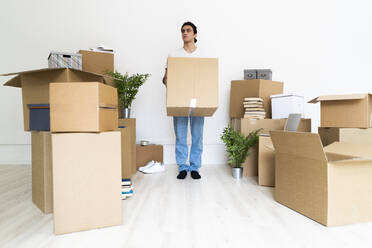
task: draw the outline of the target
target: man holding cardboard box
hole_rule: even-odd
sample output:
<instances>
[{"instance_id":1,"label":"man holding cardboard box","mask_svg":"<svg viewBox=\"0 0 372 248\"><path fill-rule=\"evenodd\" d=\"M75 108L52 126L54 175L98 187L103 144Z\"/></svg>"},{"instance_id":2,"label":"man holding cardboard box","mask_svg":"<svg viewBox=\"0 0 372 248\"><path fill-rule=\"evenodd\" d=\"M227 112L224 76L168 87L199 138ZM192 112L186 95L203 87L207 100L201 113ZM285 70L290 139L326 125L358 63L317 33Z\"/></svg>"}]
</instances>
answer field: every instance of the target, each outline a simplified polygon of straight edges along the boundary
<instances>
[{"instance_id":1,"label":"man holding cardboard box","mask_svg":"<svg viewBox=\"0 0 372 248\"><path fill-rule=\"evenodd\" d=\"M200 179L199 169L201 166L201 160L203 148L203 137L204 117L200 116L193 116L173 116L175 134L176 136L176 147L175 151L176 155L176 160L179 167L179 173L177 177L179 179L184 179L187 175L187 171L190 171L192 179ZM195 44L197 41L197 28L192 22L187 22L182 25L181 29L182 37L184 44L183 48L178 49L171 53L170 53L168 57L200 57L199 51ZM189 118L191 128L192 144L190 154L190 166L186 165L188 154L187 136L188 122ZM167 68L166 66L163 82L166 87L167 84Z\"/></svg>"}]
</instances>

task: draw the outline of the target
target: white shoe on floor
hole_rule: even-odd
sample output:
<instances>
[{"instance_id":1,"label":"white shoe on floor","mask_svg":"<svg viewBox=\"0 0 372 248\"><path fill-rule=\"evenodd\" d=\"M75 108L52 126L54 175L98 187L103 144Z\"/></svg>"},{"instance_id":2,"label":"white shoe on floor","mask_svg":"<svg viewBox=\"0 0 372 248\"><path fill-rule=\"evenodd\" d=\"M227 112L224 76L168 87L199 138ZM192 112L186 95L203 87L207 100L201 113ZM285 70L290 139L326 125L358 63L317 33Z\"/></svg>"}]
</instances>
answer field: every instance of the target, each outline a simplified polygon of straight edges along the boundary
<instances>
[{"instance_id":1,"label":"white shoe on floor","mask_svg":"<svg viewBox=\"0 0 372 248\"><path fill-rule=\"evenodd\" d=\"M155 164L154 160L153 160L149 162L144 166L138 168L138 171L142 172L147 169L151 167Z\"/></svg>"},{"instance_id":2,"label":"white shoe on floor","mask_svg":"<svg viewBox=\"0 0 372 248\"><path fill-rule=\"evenodd\" d=\"M151 174L160 172L164 172L165 170L165 166L159 162L155 162L154 165L147 169L142 171L143 173L147 174Z\"/></svg>"}]
</instances>

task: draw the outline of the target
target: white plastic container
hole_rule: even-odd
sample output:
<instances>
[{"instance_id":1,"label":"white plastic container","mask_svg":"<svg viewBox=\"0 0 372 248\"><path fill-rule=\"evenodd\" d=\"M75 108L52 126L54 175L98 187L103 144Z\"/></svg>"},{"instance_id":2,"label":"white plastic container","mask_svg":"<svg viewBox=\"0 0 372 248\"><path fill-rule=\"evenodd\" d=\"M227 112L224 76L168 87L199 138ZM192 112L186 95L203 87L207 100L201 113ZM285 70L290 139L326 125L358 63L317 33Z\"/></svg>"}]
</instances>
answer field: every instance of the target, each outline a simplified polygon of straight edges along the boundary
<instances>
[{"instance_id":1,"label":"white plastic container","mask_svg":"<svg viewBox=\"0 0 372 248\"><path fill-rule=\"evenodd\" d=\"M280 94L276 95L271 95L272 119L277 119L288 118L289 114L296 113L301 114L301 117L304 118L304 96L293 94Z\"/></svg>"}]
</instances>

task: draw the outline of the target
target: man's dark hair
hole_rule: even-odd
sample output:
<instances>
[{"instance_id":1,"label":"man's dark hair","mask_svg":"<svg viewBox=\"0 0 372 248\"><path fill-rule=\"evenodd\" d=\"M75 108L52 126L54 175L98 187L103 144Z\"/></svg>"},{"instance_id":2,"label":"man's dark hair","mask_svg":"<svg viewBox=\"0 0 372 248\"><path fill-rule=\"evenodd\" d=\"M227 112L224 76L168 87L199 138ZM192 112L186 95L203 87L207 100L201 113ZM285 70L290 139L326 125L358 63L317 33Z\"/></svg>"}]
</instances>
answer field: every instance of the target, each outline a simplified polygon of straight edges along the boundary
<instances>
[{"instance_id":1,"label":"man's dark hair","mask_svg":"<svg viewBox=\"0 0 372 248\"><path fill-rule=\"evenodd\" d=\"M193 30L194 34L197 34L197 27L191 22L186 22L182 25L181 29L181 31L183 27L187 25L191 26ZM195 44L197 41L197 40L195 37L194 40Z\"/></svg>"}]
</instances>

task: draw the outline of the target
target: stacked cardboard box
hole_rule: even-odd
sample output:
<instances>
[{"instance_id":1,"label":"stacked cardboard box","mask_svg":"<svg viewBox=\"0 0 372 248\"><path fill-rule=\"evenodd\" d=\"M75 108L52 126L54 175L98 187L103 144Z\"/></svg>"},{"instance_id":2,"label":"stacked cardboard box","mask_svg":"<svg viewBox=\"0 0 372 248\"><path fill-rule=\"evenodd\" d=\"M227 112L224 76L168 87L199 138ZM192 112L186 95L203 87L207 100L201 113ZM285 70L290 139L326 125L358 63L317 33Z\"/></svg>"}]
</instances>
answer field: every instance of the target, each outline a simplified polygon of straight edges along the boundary
<instances>
[{"instance_id":1,"label":"stacked cardboard box","mask_svg":"<svg viewBox=\"0 0 372 248\"><path fill-rule=\"evenodd\" d=\"M87 83L50 83L50 112L52 140L53 185L54 227L55 234L59 234L121 224L122 220L121 195L121 139L120 132L116 131L118 126L117 97L116 88L96 82Z\"/></svg>"},{"instance_id":2,"label":"stacked cardboard box","mask_svg":"<svg viewBox=\"0 0 372 248\"><path fill-rule=\"evenodd\" d=\"M268 134L269 131L276 130L284 130L286 119L271 119L272 115L271 106L271 96L281 94L283 93L283 83L269 80L256 79L254 80L237 80L231 81L230 102L230 116L233 129L240 130L245 136L256 130L261 129L261 134ZM256 146L250 149L250 153L243 165L243 176L258 176L258 184L265 186L274 186L275 184L274 180L275 174L274 151L265 149L270 145L271 141L270 137L260 137L258 146ZM263 107L265 114L265 120L256 116L249 115L246 108L250 106L246 101L250 99L262 99ZM311 132L311 119L302 119L298 128L299 131L307 132ZM262 107L258 106L256 102L256 106L262 111Z\"/></svg>"},{"instance_id":3,"label":"stacked cardboard box","mask_svg":"<svg viewBox=\"0 0 372 248\"><path fill-rule=\"evenodd\" d=\"M17 75L4 84L9 86L22 88L24 123L24 131L32 131L32 201L45 213L54 213L54 232L58 234L120 224L122 223L121 178L121 149L120 132L115 131L118 126L117 93L115 88L107 85L111 79L105 76L95 73L65 68L54 68L3 74L4 76Z\"/></svg>"}]
</instances>

